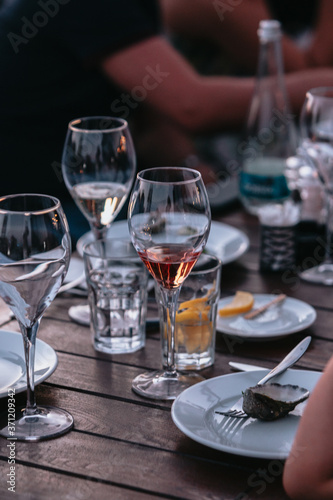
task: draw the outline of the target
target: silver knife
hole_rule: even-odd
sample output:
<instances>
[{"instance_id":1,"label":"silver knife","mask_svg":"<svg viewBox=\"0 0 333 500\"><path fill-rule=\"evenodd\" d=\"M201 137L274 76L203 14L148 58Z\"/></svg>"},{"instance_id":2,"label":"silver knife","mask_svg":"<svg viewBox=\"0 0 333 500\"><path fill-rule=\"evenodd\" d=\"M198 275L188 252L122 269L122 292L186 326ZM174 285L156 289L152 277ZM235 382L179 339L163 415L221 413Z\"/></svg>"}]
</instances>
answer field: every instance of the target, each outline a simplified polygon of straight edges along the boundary
<instances>
[{"instance_id":1,"label":"silver knife","mask_svg":"<svg viewBox=\"0 0 333 500\"><path fill-rule=\"evenodd\" d=\"M235 369L240 371L244 371L248 372L249 371L264 370L268 369L269 371L269 368L248 364L235 362L230 361L228 365Z\"/></svg>"},{"instance_id":2,"label":"silver knife","mask_svg":"<svg viewBox=\"0 0 333 500\"><path fill-rule=\"evenodd\" d=\"M276 367L271 370L270 374L276 372L281 373L281 368L285 367L285 365L290 366L290 361L291 359L294 365L303 355L306 351L310 343L312 338L311 336L308 336L302 340ZM264 369L266 368L256 366L248 365L240 363L229 362L229 365L235 368L240 369L243 371L250 371ZM266 383L261 381L260 381L259 384Z\"/></svg>"}]
</instances>

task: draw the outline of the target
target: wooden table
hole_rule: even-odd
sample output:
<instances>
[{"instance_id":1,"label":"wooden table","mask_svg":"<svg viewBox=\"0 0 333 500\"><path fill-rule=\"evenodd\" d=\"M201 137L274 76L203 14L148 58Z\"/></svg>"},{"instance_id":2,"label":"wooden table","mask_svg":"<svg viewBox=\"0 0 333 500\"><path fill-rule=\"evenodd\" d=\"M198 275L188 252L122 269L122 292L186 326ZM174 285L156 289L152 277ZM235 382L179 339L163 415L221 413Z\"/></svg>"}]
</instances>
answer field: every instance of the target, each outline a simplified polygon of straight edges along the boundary
<instances>
[{"instance_id":1,"label":"wooden table","mask_svg":"<svg viewBox=\"0 0 333 500\"><path fill-rule=\"evenodd\" d=\"M174 425L170 413L171 403L143 399L131 391L131 379L146 369L160 369L160 344L158 331L148 331L145 349L133 354L110 356L95 352L92 346L89 328L80 326L70 321L67 312L69 306L79 303L82 299L63 295L56 299L46 313L42 321L39 336L56 350L60 363L50 378L37 387L37 402L62 407L73 415L76 425L71 432L57 439L36 443L16 443L16 498L31 499L127 499L140 500L154 498L213 500L229 499L238 500L252 499L271 500L287 498L281 484L282 463L233 455L208 448L189 439ZM333 352L333 288L307 284L294 277L282 278L280 274L260 274L258 261L259 249L259 233L257 221L237 207L224 213L219 220L239 228L249 236L251 244L249 251L237 261L224 267L222 275L222 296L227 296L240 289L258 293L276 293L280 291L309 303L315 307L318 315L315 324L309 329L282 339L263 342L232 342L221 334L217 333L216 364L202 373L208 378L230 373L228 361L235 360L272 367L302 338L309 334L314 337L309 349L296 366L321 371ZM7 490L6 475L9 471L7 441L0 439L0 498L15 498ZM2 306L0 312L0 328L7 330L18 330L17 323L9 317L6 307ZM16 396L16 404L24 404L25 392ZM0 409L6 412L7 402L2 398Z\"/></svg>"}]
</instances>

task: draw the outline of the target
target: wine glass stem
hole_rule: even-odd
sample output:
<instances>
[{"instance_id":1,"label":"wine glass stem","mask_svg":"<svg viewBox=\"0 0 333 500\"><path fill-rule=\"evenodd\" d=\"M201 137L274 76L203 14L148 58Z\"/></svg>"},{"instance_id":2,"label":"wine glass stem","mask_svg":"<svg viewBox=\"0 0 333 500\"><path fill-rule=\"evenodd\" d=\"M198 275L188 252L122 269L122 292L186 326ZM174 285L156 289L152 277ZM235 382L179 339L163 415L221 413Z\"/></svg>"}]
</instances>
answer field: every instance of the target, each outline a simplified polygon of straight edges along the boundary
<instances>
[{"instance_id":1,"label":"wine glass stem","mask_svg":"<svg viewBox=\"0 0 333 500\"><path fill-rule=\"evenodd\" d=\"M91 230L93 234L96 241L102 240L106 238L107 236L108 226L103 226L102 228L91 225Z\"/></svg>"},{"instance_id":2,"label":"wine glass stem","mask_svg":"<svg viewBox=\"0 0 333 500\"><path fill-rule=\"evenodd\" d=\"M331 254L332 248L332 236L333 214L333 196L326 192L326 205L327 209L326 226L326 242L325 255L324 264L332 264L332 258Z\"/></svg>"},{"instance_id":3,"label":"wine glass stem","mask_svg":"<svg viewBox=\"0 0 333 500\"><path fill-rule=\"evenodd\" d=\"M26 327L20 323L20 327L23 337L26 368L27 388L27 399L26 408L24 412L25 415L31 415L35 414L37 409L35 397L34 374L35 352L35 348L36 338L40 320L39 320L31 327Z\"/></svg>"},{"instance_id":4,"label":"wine glass stem","mask_svg":"<svg viewBox=\"0 0 333 500\"><path fill-rule=\"evenodd\" d=\"M173 377L176 372L175 361L175 323L178 300L179 295L180 291L180 287L175 289L167 289L160 286L163 305L165 309L164 319L165 321L167 337L167 347L166 366L166 370L165 374Z\"/></svg>"}]
</instances>

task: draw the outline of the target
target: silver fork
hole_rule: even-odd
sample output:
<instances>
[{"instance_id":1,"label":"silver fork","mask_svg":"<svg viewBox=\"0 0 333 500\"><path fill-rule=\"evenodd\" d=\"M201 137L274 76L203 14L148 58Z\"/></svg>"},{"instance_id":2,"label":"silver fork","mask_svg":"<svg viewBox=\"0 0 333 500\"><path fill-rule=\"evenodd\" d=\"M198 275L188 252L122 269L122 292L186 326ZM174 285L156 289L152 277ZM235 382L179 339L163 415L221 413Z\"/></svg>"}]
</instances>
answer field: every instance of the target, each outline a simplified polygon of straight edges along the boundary
<instances>
[{"instance_id":1,"label":"silver fork","mask_svg":"<svg viewBox=\"0 0 333 500\"><path fill-rule=\"evenodd\" d=\"M287 369L295 364L303 355L306 351L311 341L311 336L309 336L304 339L291 351L287 355L282 361L259 381L256 385L262 385L269 381L272 378L282 373ZM230 408L224 411L219 410L215 410L215 413L220 414L231 417L241 418L245 418L249 416L243 411L243 397L241 396L239 400Z\"/></svg>"}]
</instances>

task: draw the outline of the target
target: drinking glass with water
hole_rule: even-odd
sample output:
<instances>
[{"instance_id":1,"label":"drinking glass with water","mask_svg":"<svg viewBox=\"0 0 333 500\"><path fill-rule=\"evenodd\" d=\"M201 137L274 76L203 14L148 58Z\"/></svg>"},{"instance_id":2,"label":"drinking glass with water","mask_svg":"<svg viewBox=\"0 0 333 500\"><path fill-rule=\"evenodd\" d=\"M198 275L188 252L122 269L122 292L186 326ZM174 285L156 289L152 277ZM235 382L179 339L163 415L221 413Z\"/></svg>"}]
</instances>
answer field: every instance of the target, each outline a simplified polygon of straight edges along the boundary
<instances>
[{"instance_id":1,"label":"drinking glass with water","mask_svg":"<svg viewBox=\"0 0 333 500\"><path fill-rule=\"evenodd\" d=\"M91 318L90 322L93 335L93 343L96 350L112 354L134 352L141 348L145 345L145 329L147 302L147 291L148 273L143 263L139 258L130 241L126 239L110 239L90 243L84 249L84 258L89 298L90 312Z\"/></svg>"}]
</instances>

